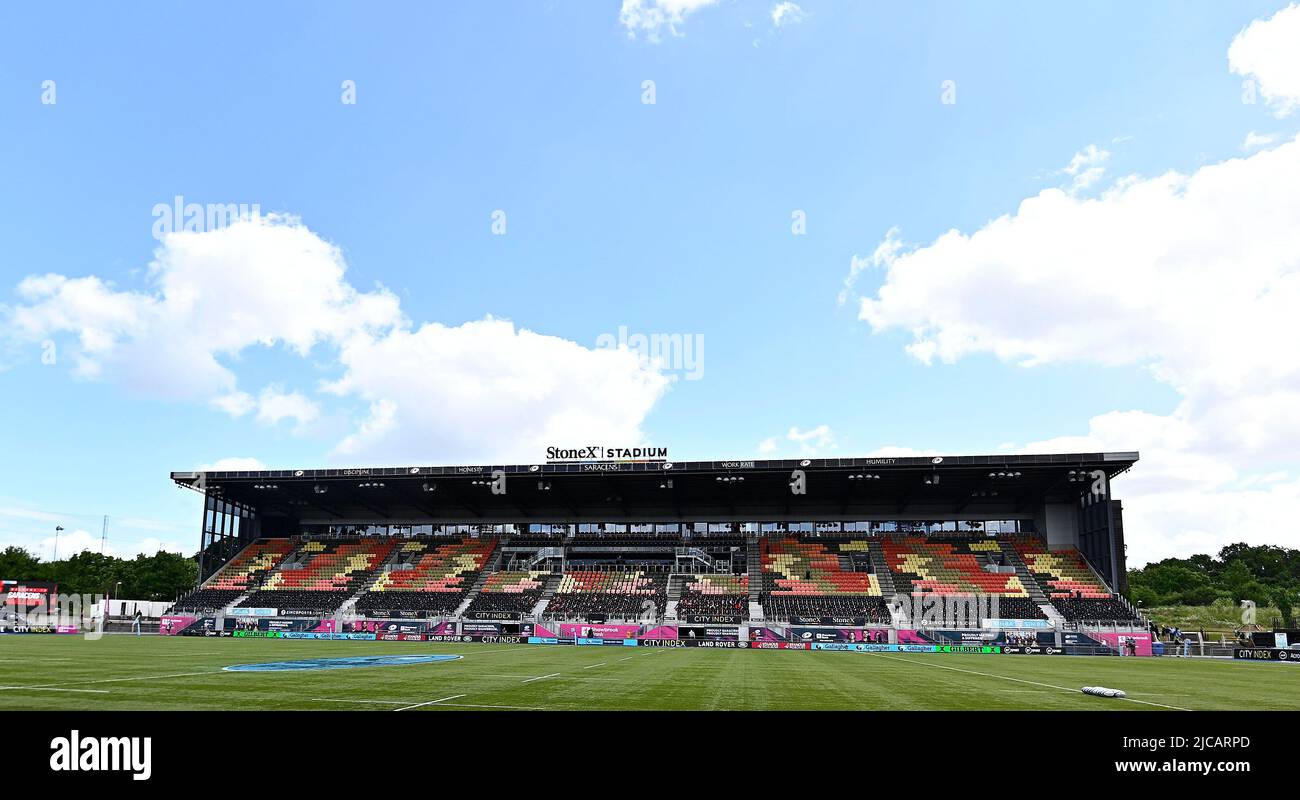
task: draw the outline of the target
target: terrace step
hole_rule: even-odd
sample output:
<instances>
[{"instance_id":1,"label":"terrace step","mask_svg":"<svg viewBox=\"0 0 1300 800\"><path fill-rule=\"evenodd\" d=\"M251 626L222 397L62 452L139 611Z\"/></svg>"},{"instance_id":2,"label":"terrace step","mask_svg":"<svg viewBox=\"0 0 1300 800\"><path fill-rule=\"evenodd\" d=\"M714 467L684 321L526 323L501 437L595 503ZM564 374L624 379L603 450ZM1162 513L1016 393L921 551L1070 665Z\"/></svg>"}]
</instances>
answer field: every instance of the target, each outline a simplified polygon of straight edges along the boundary
<instances>
[{"instance_id":1,"label":"terrace step","mask_svg":"<svg viewBox=\"0 0 1300 800\"><path fill-rule=\"evenodd\" d=\"M680 600L683 589L686 582L691 576L683 574L674 574L669 577L667 589L667 599L669 603L675 603Z\"/></svg>"},{"instance_id":2,"label":"terrace step","mask_svg":"<svg viewBox=\"0 0 1300 800\"><path fill-rule=\"evenodd\" d=\"M1043 602L1038 604L1040 609L1056 629L1060 630L1065 628L1067 622L1057 609L1048 602Z\"/></svg>"},{"instance_id":3,"label":"terrace step","mask_svg":"<svg viewBox=\"0 0 1300 800\"><path fill-rule=\"evenodd\" d=\"M372 589L379 580L399 563L402 549L400 545L394 545L384 560L373 572L369 578L360 582L359 589L342 604L335 613L336 617L355 616L355 607L360 598Z\"/></svg>"},{"instance_id":4,"label":"terrace step","mask_svg":"<svg viewBox=\"0 0 1300 800\"><path fill-rule=\"evenodd\" d=\"M540 619L551 599L554 595L559 586L562 579L562 574L558 573L548 575L538 602L531 612L531 616L537 619Z\"/></svg>"},{"instance_id":5,"label":"terrace step","mask_svg":"<svg viewBox=\"0 0 1300 800\"><path fill-rule=\"evenodd\" d=\"M495 572L502 558L503 548L497 545L476 578L474 583L452 615L453 618L461 618L482 589L491 573Z\"/></svg>"},{"instance_id":6,"label":"terrace step","mask_svg":"<svg viewBox=\"0 0 1300 800\"><path fill-rule=\"evenodd\" d=\"M870 559L883 595L887 598L892 597L898 592L884 552L883 547L878 539L873 538L869 541L868 548Z\"/></svg>"},{"instance_id":7,"label":"terrace step","mask_svg":"<svg viewBox=\"0 0 1300 800\"><path fill-rule=\"evenodd\" d=\"M1006 559L1007 563L1015 569L1017 576L1028 592L1031 599L1041 607L1045 605L1050 606L1049 599L1041 586L1033 576L1012 542L998 539L999 546ZM1055 616L1048 615L1052 622L1063 621L1062 616L1053 609Z\"/></svg>"}]
</instances>

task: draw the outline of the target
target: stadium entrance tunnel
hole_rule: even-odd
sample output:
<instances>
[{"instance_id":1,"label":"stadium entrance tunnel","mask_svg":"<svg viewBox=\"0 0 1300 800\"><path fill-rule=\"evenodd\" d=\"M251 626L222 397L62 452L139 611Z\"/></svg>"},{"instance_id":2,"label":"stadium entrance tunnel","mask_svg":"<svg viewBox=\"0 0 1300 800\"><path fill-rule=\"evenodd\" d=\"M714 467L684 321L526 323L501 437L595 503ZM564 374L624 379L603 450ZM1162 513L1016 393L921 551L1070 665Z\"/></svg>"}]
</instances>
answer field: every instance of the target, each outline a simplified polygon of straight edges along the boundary
<instances>
[{"instance_id":1,"label":"stadium entrance tunnel","mask_svg":"<svg viewBox=\"0 0 1300 800\"><path fill-rule=\"evenodd\" d=\"M331 670L444 662L460 659L461 655L384 655L374 656L323 658L235 665L224 667L224 671L288 671Z\"/></svg>"}]
</instances>

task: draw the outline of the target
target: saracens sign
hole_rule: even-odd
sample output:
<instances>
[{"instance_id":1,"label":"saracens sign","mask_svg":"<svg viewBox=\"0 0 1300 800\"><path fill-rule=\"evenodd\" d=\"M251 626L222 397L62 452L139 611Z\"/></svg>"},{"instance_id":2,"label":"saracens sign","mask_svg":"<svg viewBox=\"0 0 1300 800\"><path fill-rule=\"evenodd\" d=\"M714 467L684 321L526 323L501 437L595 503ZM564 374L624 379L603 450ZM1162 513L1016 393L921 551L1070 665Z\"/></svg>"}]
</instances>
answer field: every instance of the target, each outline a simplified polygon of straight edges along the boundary
<instances>
[{"instance_id":1,"label":"saracens sign","mask_svg":"<svg viewBox=\"0 0 1300 800\"><path fill-rule=\"evenodd\" d=\"M608 461L631 460L665 461L668 457L668 447L614 447L599 445L591 445L575 448L547 447L546 457L547 463L559 463L577 461Z\"/></svg>"}]
</instances>

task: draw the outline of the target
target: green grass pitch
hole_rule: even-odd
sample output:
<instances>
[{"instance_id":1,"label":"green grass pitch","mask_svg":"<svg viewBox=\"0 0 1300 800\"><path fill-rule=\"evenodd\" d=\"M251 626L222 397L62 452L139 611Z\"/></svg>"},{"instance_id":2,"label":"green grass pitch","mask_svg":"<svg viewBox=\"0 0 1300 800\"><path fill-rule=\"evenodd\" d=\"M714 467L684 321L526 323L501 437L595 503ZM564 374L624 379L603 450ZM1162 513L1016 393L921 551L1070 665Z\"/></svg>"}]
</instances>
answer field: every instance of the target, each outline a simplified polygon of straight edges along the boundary
<instances>
[{"instance_id":1,"label":"green grass pitch","mask_svg":"<svg viewBox=\"0 0 1300 800\"><path fill-rule=\"evenodd\" d=\"M1205 710L1300 709L1300 665L1180 659L770 651L378 642L111 636L95 641L68 635L0 635L0 710L263 710L312 709L420 712L474 709L603 710L831 710ZM349 656L435 653L463 655L455 661L322 671L230 672L222 667L246 663ZM1128 701L1086 696L1077 690L1087 684L1126 690Z\"/></svg>"}]
</instances>

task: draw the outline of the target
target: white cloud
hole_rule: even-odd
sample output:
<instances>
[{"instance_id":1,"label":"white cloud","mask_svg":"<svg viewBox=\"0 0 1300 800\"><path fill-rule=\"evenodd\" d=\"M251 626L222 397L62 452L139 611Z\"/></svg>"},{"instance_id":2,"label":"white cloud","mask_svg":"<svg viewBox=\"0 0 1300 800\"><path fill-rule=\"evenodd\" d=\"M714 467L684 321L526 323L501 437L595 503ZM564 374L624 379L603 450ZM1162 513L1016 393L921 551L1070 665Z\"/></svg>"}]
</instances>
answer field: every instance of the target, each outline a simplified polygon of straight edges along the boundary
<instances>
[{"instance_id":1,"label":"white cloud","mask_svg":"<svg viewBox=\"0 0 1300 800\"><path fill-rule=\"evenodd\" d=\"M239 406L235 374L220 361L255 345L282 346L303 357L321 342L339 346L352 336L391 328L402 321L397 297L383 288L360 293L344 280L345 263L340 251L291 217L270 215L206 232L167 233L149 266L147 291L120 291L96 277L71 278L54 274L28 277L17 288L22 302L9 312L12 334L37 341L60 334L73 334L79 342L73 353L75 373L83 377L109 376L151 395L178 398L206 398L226 405L227 412Z\"/></svg>"},{"instance_id":2,"label":"white cloud","mask_svg":"<svg viewBox=\"0 0 1300 800\"><path fill-rule=\"evenodd\" d=\"M285 419L293 419L299 428L318 419L320 415L320 410L316 403L298 391L285 392L279 387L271 386L264 389L256 398L246 392L238 391L216 397L210 402L213 406L235 418L243 417L256 409L256 419L265 424L274 425Z\"/></svg>"},{"instance_id":3,"label":"white cloud","mask_svg":"<svg viewBox=\"0 0 1300 800\"><path fill-rule=\"evenodd\" d=\"M1250 130L1247 134L1239 148L1244 152L1248 152L1274 143L1279 137L1275 134L1260 134Z\"/></svg>"},{"instance_id":4,"label":"white cloud","mask_svg":"<svg viewBox=\"0 0 1300 800\"><path fill-rule=\"evenodd\" d=\"M589 349L564 339L515 328L511 322L489 318L455 327L429 323L414 331L395 331L383 337L356 337L339 354L346 375L325 387L328 392L360 398L369 404L369 415L357 430L338 445L336 454L355 460L396 459L397 463L428 461L535 459L548 445L563 446L595 441L642 443L641 421L669 385L668 377L641 364L636 354L626 349Z\"/></svg>"},{"instance_id":5,"label":"white cloud","mask_svg":"<svg viewBox=\"0 0 1300 800\"><path fill-rule=\"evenodd\" d=\"M101 535L80 528L60 532L57 538L52 534L39 539L34 546L22 541L0 541L0 549L12 545L24 548L44 561L65 560L86 551L107 556L130 559L138 555L152 556L160 551L179 553L193 552L193 546L186 547L175 541L151 537L130 541L125 547L114 543L111 531L107 545L101 547Z\"/></svg>"},{"instance_id":6,"label":"white cloud","mask_svg":"<svg viewBox=\"0 0 1300 800\"><path fill-rule=\"evenodd\" d=\"M292 419L300 426L315 421L320 415L319 409L315 403L299 392L285 392L273 387L264 390L259 397L257 419L265 424L274 425L285 419Z\"/></svg>"},{"instance_id":7,"label":"white cloud","mask_svg":"<svg viewBox=\"0 0 1300 800\"><path fill-rule=\"evenodd\" d=\"M785 25L797 24L803 21L804 15L803 9L798 5L792 2L785 0L774 5L770 13L771 18L775 27L781 27Z\"/></svg>"},{"instance_id":8,"label":"white cloud","mask_svg":"<svg viewBox=\"0 0 1300 800\"><path fill-rule=\"evenodd\" d=\"M1251 78L1255 81L1263 97L1273 108L1279 117L1287 116L1300 107L1300 4L1291 4L1267 19L1256 19L1235 37L1228 50L1229 67L1233 73Z\"/></svg>"},{"instance_id":9,"label":"white cloud","mask_svg":"<svg viewBox=\"0 0 1300 800\"><path fill-rule=\"evenodd\" d=\"M927 364L983 354L1026 366L1079 363L1143 369L1178 392L1181 401L1168 415L1141 410L1112 411L1091 418L1086 434L1024 445L1031 451L1140 450L1143 460L1116 485L1125 503L1130 556L1136 561L1207 551L1240 539L1300 546L1300 532L1278 521L1300 517L1300 489L1294 481L1262 481L1260 476L1300 466L1300 357L1300 191L1300 142L1300 137L1250 155L1205 166L1188 175L1130 176L1088 199L1054 187L1022 201L1018 209L968 234L953 229L927 245L904 250L892 229L871 259L854 260L848 280L850 290L871 269L883 277L877 292L861 301L860 317L876 331L900 331L910 338L906 351ZM1269 37L1252 36L1253 25L1234 43L1235 61L1265 75L1275 104L1286 91L1300 94L1300 84L1288 83L1276 68L1300 50L1289 46L1287 56L1262 52ZM1084 150L1064 172L1084 176L1104 159L1099 151Z\"/></svg>"},{"instance_id":10,"label":"white cloud","mask_svg":"<svg viewBox=\"0 0 1300 800\"><path fill-rule=\"evenodd\" d=\"M333 454L351 459L422 462L437 459L533 458L549 444L576 444L596 440L641 443L641 422L671 382L652 364L641 364L633 353L589 348L490 318L454 327L428 323L413 330L394 295L383 287L364 293L345 281L346 264L339 250L291 217L271 215L202 233L167 235L150 266L147 291L121 291L95 277L75 278L53 275L28 278L18 287L22 303L8 310L11 335L37 341L60 334L76 336L74 369L82 377L112 379L150 396L202 400L232 417L252 415L263 425L292 421L299 432L325 415L319 401L329 398L343 413L358 405L363 409L353 431L334 444ZM276 347L333 371L314 398L299 389L271 385L255 395L240 389L232 366L246 349Z\"/></svg>"},{"instance_id":11,"label":"white cloud","mask_svg":"<svg viewBox=\"0 0 1300 800\"><path fill-rule=\"evenodd\" d=\"M1110 159L1110 152L1100 148L1094 144L1090 144L1074 155L1069 164L1059 172L1073 177L1070 187L1071 192L1077 192L1088 188L1098 182L1105 173L1104 163Z\"/></svg>"},{"instance_id":12,"label":"white cloud","mask_svg":"<svg viewBox=\"0 0 1300 800\"><path fill-rule=\"evenodd\" d=\"M801 456L814 456L825 451L835 449L837 445L834 434L829 425L823 424L805 431L793 425L783 436L771 436L759 442L757 449L760 455L774 455L780 450L783 440L793 445Z\"/></svg>"},{"instance_id":13,"label":"white cloud","mask_svg":"<svg viewBox=\"0 0 1300 800\"><path fill-rule=\"evenodd\" d=\"M257 407L257 401L252 395L241 391L238 391L216 397L210 402L213 406L236 418L244 416Z\"/></svg>"},{"instance_id":14,"label":"white cloud","mask_svg":"<svg viewBox=\"0 0 1300 800\"><path fill-rule=\"evenodd\" d=\"M206 472L233 471L263 471L269 468L260 460L253 457L225 457L208 464L200 465L196 470Z\"/></svg>"},{"instance_id":15,"label":"white cloud","mask_svg":"<svg viewBox=\"0 0 1300 800\"><path fill-rule=\"evenodd\" d=\"M1184 395L1179 414L1196 423L1200 445L1222 452L1284 458L1300 440L1300 424L1290 405L1300 398L1300 361L1289 353L1300 329L1300 194L1292 190L1300 178L1300 140L1252 155L1208 166L1189 176L1172 173L1149 179L1133 179L1088 200L1052 188L1022 202L1016 213L997 218L971 235L952 230L926 246L895 256L875 297L863 299L859 315L876 330L899 329L912 335L907 350L921 361L949 361L984 353L1025 365L1084 362L1108 366L1142 366Z\"/></svg>"},{"instance_id":16,"label":"white cloud","mask_svg":"<svg viewBox=\"0 0 1300 800\"><path fill-rule=\"evenodd\" d=\"M688 16L701 8L714 4L718 0L623 0L619 17L620 22L627 30L628 38L635 38L642 34L649 42L659 42L665 29L673 36L681 36L680 27Z\"/></svg>"}]
</instances>

